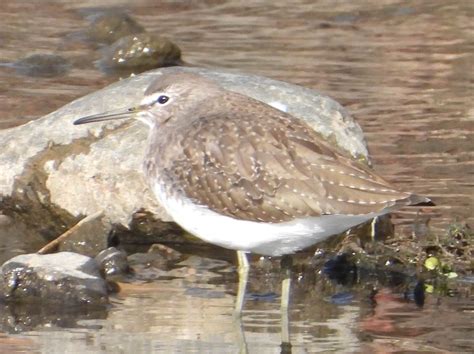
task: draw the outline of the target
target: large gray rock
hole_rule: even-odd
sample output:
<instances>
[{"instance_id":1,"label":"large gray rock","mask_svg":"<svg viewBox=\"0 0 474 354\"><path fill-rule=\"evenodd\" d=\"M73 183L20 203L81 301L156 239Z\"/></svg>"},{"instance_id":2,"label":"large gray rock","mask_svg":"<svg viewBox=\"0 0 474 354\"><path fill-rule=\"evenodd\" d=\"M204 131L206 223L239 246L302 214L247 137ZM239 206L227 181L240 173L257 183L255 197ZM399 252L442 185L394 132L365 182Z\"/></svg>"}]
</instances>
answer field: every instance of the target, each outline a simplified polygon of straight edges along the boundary
<instances>
[{"instance_id":1,"label":"large gray rock","mask_svg":"<svg viewBox=\"0 0 474 354\"><path fill-rule=\"evenodd\" d=\"M101 275L99 266L95 260L89 257L70 252L62 252L49 255L28 254L17 256L6 262L0 268L0 299L6 301L44 303L59 303L65 305L96 305L107 304L107 283Z\"/></svg>"},{"instance_id":2,"label":"large gray rock","mask_svg":"<svg viewBox=\"0 0 474 354\"><path fill-rule=\"evenodd\" d=\"M79 117L122 107L134 106L141 100L144 90L152 80L165 72L176 71L192 71L217 80L225 88L248 95L282 109L306 121L319 133L354 157L368 162L369 158L363 134L359 126L341 105L328 97L312 90L282 82L256 76L207 69L175 67L156 70L116 83L104 89L79 99L42 118L19 127L0 131L0 211L36 229L46 238L52 238L62 233L77 221L81 215L89 215L102 210L110 222L128 227L138 210L165 221L169 219L150 193L142 177L141 166L146 144L147 128L136 121L118 121L109 123L75 126L71 123Z\"/></svg>"}]
</instances>

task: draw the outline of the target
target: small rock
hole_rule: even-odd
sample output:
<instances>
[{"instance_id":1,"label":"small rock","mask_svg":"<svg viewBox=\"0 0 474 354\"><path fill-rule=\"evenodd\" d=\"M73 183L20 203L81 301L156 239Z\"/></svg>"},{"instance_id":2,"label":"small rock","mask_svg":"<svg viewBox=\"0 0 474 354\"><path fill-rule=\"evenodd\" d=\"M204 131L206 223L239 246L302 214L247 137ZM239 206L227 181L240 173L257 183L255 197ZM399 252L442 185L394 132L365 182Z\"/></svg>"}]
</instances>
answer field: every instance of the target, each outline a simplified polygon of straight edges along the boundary
<instances>
[{"instance_id":1,"label":"small rock","mask_svg":"<svg viewBox=\"0 0 474 354\"><path fill-rule=\"evenodd\" d=\"M63 305L97 305L106 304L108 300L106 281L102 278L100 270L95 260L89 257L69 252L62 252L48 255L28 254L17 256L4 263L0 268L0 300L30 303L55 303Z\"/></svg>"},{"instance_id":2,"label":"small rock","mask_svg":"<svg viewBox=\"0 0 474 354\"><path fill-rule=\"evenodd\" d=\"M127 254L124 252L119 250L114 247L109 247L98 254L95 259L104 273L107 277L123 275L130 273L130 268L127 259Z\"/></svg>"},{"instance_id":3,"label":"small rock","mask_svg":"<svg viewBox=\"0 0 474 354\"><path fill-rule=\"evenodd\" d=\"M162 254L158 253L144 253L138 252L128 256L128 261L130 265L135 268L136 267L154 268L159 269L166 269L167 259Z\"/></svg>"},{"instance_id":4,"label":"small rock","mask_svg":"<svg viewBox=\"0 0 474 354\"><path fill-rule=\"evenodd\" d=\"M109 242L112 231L112 225L102 213L96 213L85 218L68 231L68 235L59 244L58 251L63 252L72 252L77 253L91 257L95 257L97 255L103 250L109 247Z\"/></svg>"},{"instance_id":5,"label":"small rock","mask_svg":"<svg viewBox=\"0 0 474 354\"><path fill-rule=\"evenodd\" d=\"M139 24L131 17L126 13L115 11L106 11L89 17L92 21L86 32L87 37L92 41L100 43L110 44L125 36L142 33L145 32L144 27Z\"/></svg>"},{"instance_id":6,"label":"small rock","mask_svg":"<svg viewBox=\"0 0 474 354\"><path fill-rule=\"evenodd\" d=\"M134 73L138 73L155 68L178 65L182 64L181 59L181 52L180 48L168 39L163 37L152 34L143 33L141 34L127 36L120 39L104 50L102 58L97 65L106 72L111 71L130 71Z\"/></svg>"},{"instance_id":7,"label":"small rock","mask_svg":"<svg viewBox=\"0 0 474 354\"><path fill-rule=\"evenodd\" d=\"M162 256L164 256L167 260L171 261L175 261L179 260L184 256L180 252L170 247L166 246L162 244L154 244L149 247L148 253L155 254L159 254Z\"/></svg>"}]
</instances>

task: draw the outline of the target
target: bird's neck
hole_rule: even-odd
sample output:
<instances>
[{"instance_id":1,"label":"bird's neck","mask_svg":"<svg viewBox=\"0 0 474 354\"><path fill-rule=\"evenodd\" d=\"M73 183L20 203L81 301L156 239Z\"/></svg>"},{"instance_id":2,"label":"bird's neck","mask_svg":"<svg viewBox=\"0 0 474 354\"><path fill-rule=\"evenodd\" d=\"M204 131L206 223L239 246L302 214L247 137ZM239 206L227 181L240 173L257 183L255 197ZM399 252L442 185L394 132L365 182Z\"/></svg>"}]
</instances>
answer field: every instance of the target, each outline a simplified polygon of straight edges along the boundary
<instances>
[{"instance_id":1,"label":"bird's neck","mask_svg":"<svg viewBox=\"0 0 474 354\"><path fill-rule=\"evenodd\" d=\"M179 136L180 131L171 126L163 125L157 125L151 127L148 138L147 148L144 163L144 172L148 179L156 180L160 180L164 178L163 172L171 163L172 156L179 156L181 153L180 149Z\"/></svg>"}]
</instances>

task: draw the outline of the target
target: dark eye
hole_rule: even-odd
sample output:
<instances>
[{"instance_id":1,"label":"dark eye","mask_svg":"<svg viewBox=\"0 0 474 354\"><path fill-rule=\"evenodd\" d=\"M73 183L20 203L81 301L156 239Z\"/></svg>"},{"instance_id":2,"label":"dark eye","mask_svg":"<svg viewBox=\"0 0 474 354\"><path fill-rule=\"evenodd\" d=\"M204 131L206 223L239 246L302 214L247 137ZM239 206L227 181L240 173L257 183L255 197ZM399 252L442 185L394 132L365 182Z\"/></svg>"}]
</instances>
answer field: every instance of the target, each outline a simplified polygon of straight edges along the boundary
<instances>
[{"instance_id":1,"label":"dark eye","mask_svg":"<svg viewBox=\"0 0 474 354\"><path fill-rule=\"evenodd\" d=\"M159 96L156 102L158 102L160 104L165 104L167 101L168 103L169 97L165 95L160 95L162 96Z\"/></svg>"}]
</instances>

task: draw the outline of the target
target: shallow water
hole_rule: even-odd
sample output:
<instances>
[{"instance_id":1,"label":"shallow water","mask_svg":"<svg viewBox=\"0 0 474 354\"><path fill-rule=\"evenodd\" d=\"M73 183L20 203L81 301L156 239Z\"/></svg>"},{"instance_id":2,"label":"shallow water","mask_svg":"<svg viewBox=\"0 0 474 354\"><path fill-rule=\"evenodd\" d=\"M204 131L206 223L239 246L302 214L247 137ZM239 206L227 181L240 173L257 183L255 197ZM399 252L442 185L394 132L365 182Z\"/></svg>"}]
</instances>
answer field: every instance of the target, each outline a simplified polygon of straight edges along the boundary
<instances>
[{"instance_id":1,"label":"shallow water","mask_svg":"<svg viewBox=\"0 0 474 354\"><path fill-rule=\"evenodd\" d=\"M19 74L12 67L0 66L0 129L16 126L39 117L77 98L115 81L117 77L103 75L92 63L101 55L90 43L81 41L78 33L88 25L83 15L94 13L93 7L117 6L127 10L149 31L167 35L181 47L186 62L200 66L223 67L270 77L318 89L344 104L358 120L366 134L376 170L399 187L432 197L438 206L430 211L432 229L441 232L454 219L472 223L474 219L473 186L474 182L473 27L474 3L467 1L418 1L410 4L400 1L262 1L245 4L229 1L200 1L158 2L150 0L135 1L52 1L30 2L3 0L0 9L0 62L12 62L35 53L59 53L71 63L71 69L63 76L52 78L31 77ZM202 258L196 264L183 266L175 278L130 285L117 295L111 308L77 321L40 321L13 334L0 333L0 351L21 352L115 352L188 351L235 352L242 348L244 334L249 352L276 352L280 350L280 330L278 300L271 297L249 303L243 318L243 332L231 317L236 278L230 263ZM369 302L367 292L342 288L321 278L318 284L296 284L290 316L293 352L343 351L348 352L386 352L392 350L433 352L437 350L472 351L472 313L474 306L470 292L461 292L451 298L428 295L423 309L400 298L400 290L383 286L376 304ZM278 291L278 280L254 273L254 292ZM400 230L409 233L415 210L404 210L393 217ZM330 302L331 296L349 291L351 298L341 304ZM2 316L2 321L23 323L15 314Z\"/></svg>"}]
</instances>

